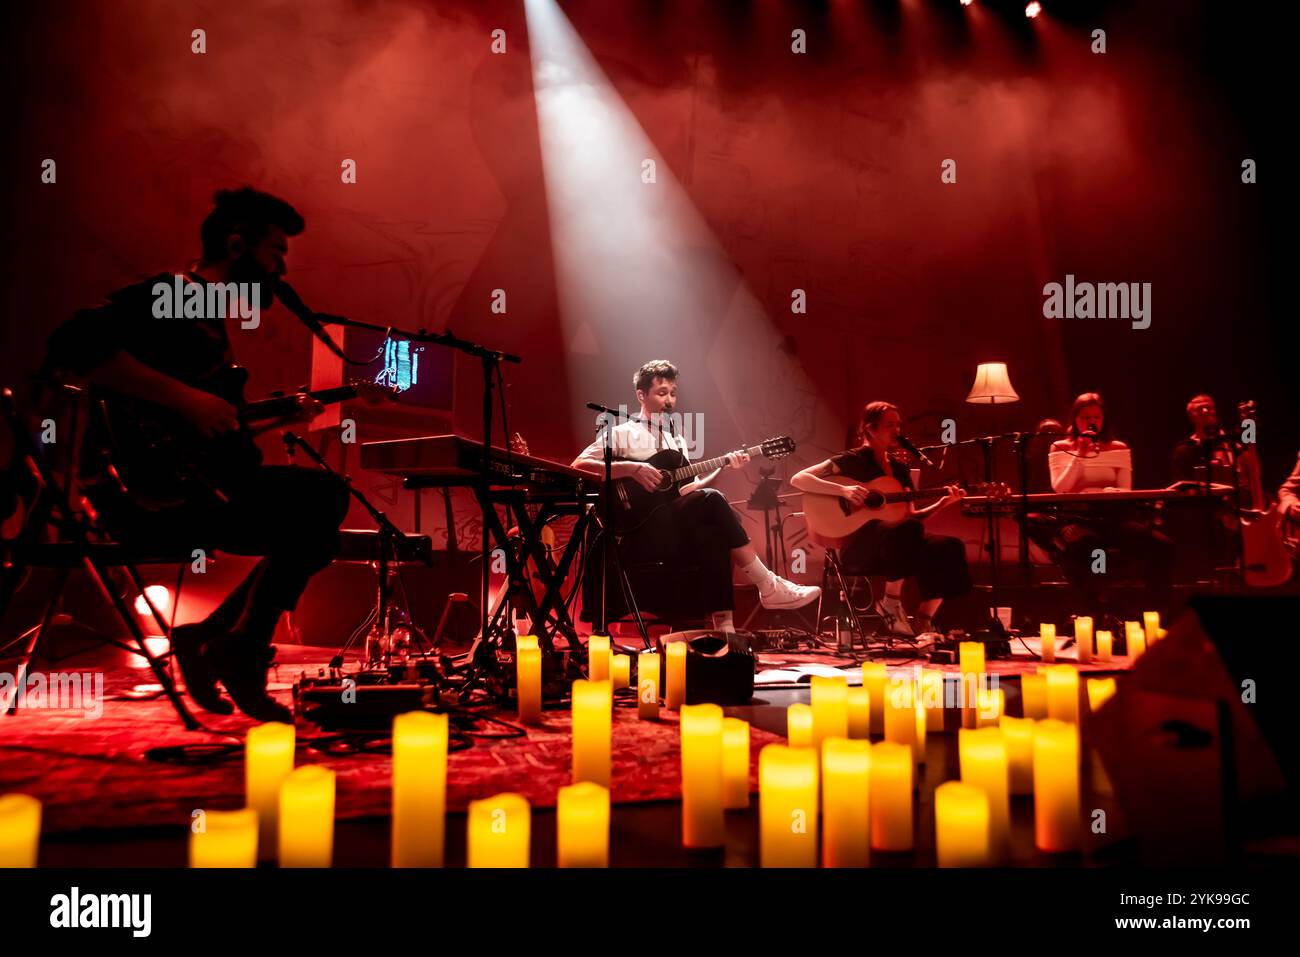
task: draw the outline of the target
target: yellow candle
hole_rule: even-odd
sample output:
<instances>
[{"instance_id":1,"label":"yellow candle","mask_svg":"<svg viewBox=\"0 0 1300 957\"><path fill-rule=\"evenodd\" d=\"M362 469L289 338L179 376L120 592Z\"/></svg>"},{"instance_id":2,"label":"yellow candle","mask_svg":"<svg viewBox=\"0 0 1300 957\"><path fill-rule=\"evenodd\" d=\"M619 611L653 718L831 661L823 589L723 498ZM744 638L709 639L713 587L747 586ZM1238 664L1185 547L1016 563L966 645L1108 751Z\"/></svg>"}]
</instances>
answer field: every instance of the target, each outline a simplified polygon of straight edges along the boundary
<instances>
[{"instance_id":1,"label":"yellow candle","mask_svg":"<svg viewBox=\"0 0 1300 957\"><path fill-rule=\"evenodd\" d=\"M1040 623L1041 660L1046 663L1051 663L1055 661L1056 641L1056 627L1054 623Z\"/></svg>"},{"instance_id":2,"label":"yellow candle","mask_svg":"<svg viewBox=\"0 0 1300 957\"><path fill-rule=\"evenodd\" d=\"M251 807L232 811L204 811L192 822L189 844L189 868L255 868L257 864L257 846L258 836L257 813Z\"/></svg>"},{"instance_id":3,"label":"yellow candle","mask_svg":"<svg viewBox=\"0 0 1300 957\"><path fill-rule=\"evenodd\" d=\"M1045 719L1048 715L1047 674L1022 674L1021 679L1022 703L1024 717L1034 719Z\"/></svg>"},{"instance_id":4,"label":"yellow candle","mask_svg":"<svg viewBox=\"0 0 1300 957\"><path fill-rule=\"evenodd\" d=\"M848 738L853 739L868 739L870 735L870 695L865 687L848 687L846 693L846 705L848 724Z\"/></svg>"},{"instance_id":5,"label":"yellow candle","mask_svg":"<svg viewBox=\"0 0 1300 957\"><path fill-rule=\"evenodd\" d=\"M1115 694L1117 686L1115 677L1096 679L1087 679L1087 692L1090 711L1096 711Z\"/></svg>"},{"instance_id":6,"label":"yellow candle","mask_svg":"<svg viewBox=\"0 0 1300 957\"><path fill-rule=\"evenodd\" d=\"M959 666L962 683L961 727L974 729L977 725L978 690L985 667L985 656L983 643L978 642L960 642L959 647Z\"/></svg>"},{"instance_id":7,"label":"yellow candle","mask_svg":"<svg viewBox=\"0 0 1300 957\"><path fill-rule=\"evenodd\" d=\"M525 648L530 648L539 649L539 641L537 635L518 635L516 638L516 650L517 652Z\"/></svg>"},{"instance_id":8,"label":"yellow candle","mask_svg":"<svg viewBox=\"0 0 1300 957\"><path fill-rule=\"evenodd\" d=\"M885 851L907 851L913 848L913 831L912 786L913 758L910 746L889 741L881 741L873 746L870 771L869 808L871 824L871 845L873 849Z\"/></svg>"},{"instance_id":9,"label":"yellow candle","mask_svg":"<svg viewBox=\"0 0 1300 957\"><path fill-rule=\"evenodd\" d=\"M523 723L536 723L540 721L542 699L541 676L542 660L540 648L524 646L518 649L516 655L518 719Z\"/></svg>"},{"instance_id":10,"label":"yellow candle","mask_svg":"<svg viewBox=\"0 0 1300 957\"><path fill-rule=\"evenodd\" d=\"M920 703L919 691L914 712L916 727L914 739L914 759L918 765L924 764L926 756L927 722L927 711Z\"/></svg>"},{"instance_id":11,"label":"yellow candle","mask_svg":"<svg viewBox=\"0 0 1300 957\"><path fill-rule=\"evenodd\" d=\"M294 726L276 721L256 726L249 730L246 741L245 760L246 805L257 811L259 823L259 853L264 860L273 858L278 846L278 825L279 789L285 777L292 771L294 764L295 734Z\"/></svg>"},{"instance_id":12,"label":"yellow candle","mask_svg":"<svg viewBox=\"0 0 1300 957\"><path fill-rule=\"evenodd\" d=\"M671 710L679 710L684 702L686 686L686 664L687 648L685 642L673 642L666 645L667 671L667 678L665 692L665 707Z\"/></svg>"},{"instance_id":13,"label":"yellow candle","mask_svg":"<svg viewBox=\"0 0 1300 957\"><path fill-rule=\"evenodd\" d=\"M645 720L657 720L659 715L660 657L658 653L642 652L638 657L638 717Z\"/></svg>"},{"instance_id":14,"label":"yellow candle","mask_svg":"<svg viewBox=\"0 0 1300 957\"><path fill-rule=\"evenodd\" d=\"M1017 718L1003 715L999 726L1002 730L1007 752L1010 775L1010 794L1015 795L1023 795L1032 794L1033 788L1032 766L1034 720L1029 718Z\"/></svg>"},{"instance_id":15,"label":"yellow candle","mask_svg":"<svg viewBox=\"0 0 1300 957\"><path fill-rule=\"evenodd\" d=\"M37 864L42 808L39 800L26 794L12 793L0 796L0 868L35 868Z\"/></svg>"},{"instance_id":16,"label":"yellow candle","mask_svg":"<svg viewBox=\"0 0 1300 957\"><path fill-rule=\"evenodd\" d=\"M1048 717L1077 724L1079 720L1079 672L1069 664L1052 665L1045 669L1047 681Z\"/></svg>"},{"instance_id":17,"label":"yellow candle","mask_svg":"<svg viewBox=\"0 0 1300 957\"><path fill-rule=\"evenodd\" d=\"M1079 740L1077 725L1051 719L1037 722L1035 727L1033 765L1035 814L1035 841L1037 849L1048 852L1065 852L1077 850L1080 844Z\"/></svg>"},{"instance_id":18,"label":"yellow candle","mask_svg":"<svg viewBox=\"0 0 1300 957\"><path fill-rule=\"evenodd\" d=\"M589 639L588 646L588 676L591 681L610 680L610 636L596 635L592 634Z\"/></svg>"},{"instance_id":19,"label":"yellow candle","mask_svg":"<svg viewBox=\"0 0 1300 957\"><path fill-rule=\"evenodd\" d=\"M1162 628L1157 628L1155 638L1156 641L1161 640L1166 637L1168 633L1166 629ZM1148 646L1154 642L1148 641Z\"/></svg>"},{"instance_id":20,"label":"yellow candle","mask_svg":"<svg viewBox=\"0 0 1300 957\"><path fill-rule=\"evenodd\" d=\"M1126 622L1126 652L1129 657L1135 659L1146 651L1146 634L1142 625L1136 622Z\"/></svg>"},{"instance_id":21,"label":"yellow candle","mask_svg":"<svg viewBox=\"0 0 1300 957\"><path fill-rule=\"evenodd\" d=\"M582 782L559 788L557 798L557 866L564 868L603 868L609 866L610 796L608 789L591 782Z\"/></svg>"},{"instance_id":22,"label":"yellow candle","mask_svg":"<svg viewBox=\"0 0 1300 957\"><path fill-rule=\"evenodd\" d=\"M870 840L869 788L872 746L869 741L831 738L823 744L821 786L823 827L822 861L824 867L862 867L868 864Z\"/></svg>"},{"instance_id":23,"label":"yellow candle","mask_svg":"<svg viewBox=\"0 0 1300 957\"><path fill-rule=\"evenodd\" d=\"M869 694L872 704L870 716L870 734L875 735L883 735L884 723L884 704L887 679L887 672L885 663L865 662L862 665L862 686L866 688Z\"/></svg>"},{"instance_id":24,"label":"yellow candle","mask_svg":"<svg viewBox=\"0 0 1300 957\"><path fill-rule=\"evenodd\" d=\"M683 845L692 848L722 847L725 837L725 822L723 810L723 712L720 706L713 704L683 705L680 714L682 818Z\"/></svg>"},{"instance_id":25,"label":"yellow candle","mask_svg":"<svg viewBox=\"0 0 1300 957\"><path fill-rule=\"evenodd\" d=\"M506 793L470 802L468 812L468 867L473 868L525 868L529 866L530 827L530 806L526 798L518 794Z\"/></svg>"},{"instance_id":26,"label":"yellow candle","mask_svg":"<svg viewBox=\"0 0 1300 957\"><path fill-rule=\"evenodd\" d=\"M1160 614L1156 611L1145 611L1143 614L1143 621L1146 643L1148 646L1158 640L1158 633L1160 630Z\"/></svg>"},{"instance_id":27,"label":"yellow candle","mask_svg":"<svg viewBox=\"0 0 1300 957\"><path fill-rule=\"evenodd\" d=\"M886 741L904 745L912 752L915 761L916 718L914 696L914 686L910 680L896 679L891 681L885 696L884 721L884 733Z\"/></svg>"},{"instance_id":28,"label":"yellow candle","mask_svg":"<svg viewBox=\"0 0 1300 957\"><path fill-rule=\"evenodd\" d=\"M921 672L921 699L920 704L925 713L927 730L931 732L942 733L944 729L945 704L944 699L945 686L943 672L932 669L926 669Z\"/></svg>"},{"instance_id":29,"label":"yellow candle","mask_svg":"<svg viewBox=\"0 0 1300 957\"><path fill-rule=\"evenodd\" d=\"M988 688L982 687L977 690L976 728L997 727L1001 717L1005 710L1005 704L1004 693L1001 688Z\"/></svg>"},{"instance_id":30,"label":"yellow candle","mask_svg":"<svg viewBox=\"0 0 1300 957\"><path fill-rule=\"evenodd\" d=\"M989 807L989 846L991 859L996 862L1002 861L1006 853L1009 836L1009 779L1008 752L1001 728L988 727L973 730L963 729L959 732L959 757L961 781L985 791Z\"/></svg>"},{"instance_id":31,"label":"yellow candle","mask_svg":"<svg viewBox=\"0 0 1300 957\"><path fill-rule=\"evenodd\" d=\"M1092 657L1093 635L1093 621L1091 617L1085 616L1080 616L1075 619L1074 628L1077 654L1079 663L1089 663Z\"/></svg>"},{"instance_id":32,"label":"yellow candle","mask_svg":"<svg viewBox=\"0 0 1300 957\"><path fill-rule=\"evenodd\" d=\"M393 722L392 745L392 835L391 859L393 867L441 867L444 861L445 827L445 807L448 743L448 715L419 711L398 715Z\"/></svg>"},{"instance_id":33,"label":"yellow candle","mask_svg":"<svg viewBox=\"0 0 1300 957\"><path fill-rule=\"evenodd\" d=\"M760 863L762 867L815 867L817 863L818 835L818 755L811 747L798 748L777 744L768 744L761 750L759 760L760 826Z\"/></svg>"},{"instance_id":34,"label":"yellow candle","mask_svg":"<svg viewBox=\"0 0 1300 957\"><path fill-rule=\"evenodd\" d=\"M335 772L318 765L308 765L296 769L285 778L281 787L279 805L279 861L281 867L328 867L332 865L333 849L335 796Z\"/></svg>"},{"instance_id":35,"label":"yellow candle","mask_svg":"<svg viewBox=\"0 0 1300 957\"><path fill-rule=\"evenodd\" d=\"M573 682L571 694L572 730L572 783L590 781L607 788L610 784L611 761L612 687L609 681L589 681L578 679Z\"/></svg>"},{"instance_id":36,"label":"yellow candle","mask_svg":"<svg viewBox=\"0 0 1300 957\"><path fill-rule=\"evenodd\" d=\"M985 665L984 645L980 642L963 641L959 643L959 667L962 675L979 675L983 673Z\"/></svg>"},{"instance_id":37,"label":"yellow candle","mask_svg":"<svg viewBox=\"0 0 1300 957\"><path fill-rule=\"evenodd\" d=\"M813 712L810 705L801 703L792 703L787 708L787 738L789 747L813 747L814 742L813 733Z\"/></svg>"},{"instance_id":38,"label":"yellow candle","mask_svg":"<svg viewBox=\"0 0 1300 957\"><path fill-rule=\"evenodd\" d=\"M738 718L724 717L723 722L723 803L725 809L736 809L748 807L750 796L750 728L748 722Z\"/></svg>"},{"instance_id":39,"label":"yellow candle","mask_svg":"<svg viewBox=\"0 0 1300 957\"><path fill-rule=\"evenodd\" d=\"M611 656L611 672L614 690L630 686L630 656L620 654Z\"/></svg>"},{"instance_id":40,"label":"yellow candle","mask_svg":"<svg viewBox=\"0 0 1300 957\"><path fill-rule=\"evenodd\" d=\"M947 781L934 790L937 863L939 867L981 867L990 865L990 816L988 798L983 789L958 781Z\"/></svg>"},{"instance_id":41,"label":"yellow candle","mask_svg":"<svg viewBox=\"0 0 1300 957\"><path fill-rule=\"evenodd\" d=\"M810 701L813 714L813 745L820 749L824 741L830 738L848 738L847 686L846 678L842 676L826 676L816 675L811 677L810 690Z\"/></svg>"},{"instance_id":42,"label":"yellow candle","mask_svg":"<svg viewBox=\"0 0 1300 957\"><path fill-rule=\"evenodd\" d=\"M1095 650L1095 657L1097 661L1106 662L1110 662L1113 645L1113 636L1111 632L1107 630L1101 630L1096 633L1095 638L1096 645Z\"/></svg>"}]
</instances>

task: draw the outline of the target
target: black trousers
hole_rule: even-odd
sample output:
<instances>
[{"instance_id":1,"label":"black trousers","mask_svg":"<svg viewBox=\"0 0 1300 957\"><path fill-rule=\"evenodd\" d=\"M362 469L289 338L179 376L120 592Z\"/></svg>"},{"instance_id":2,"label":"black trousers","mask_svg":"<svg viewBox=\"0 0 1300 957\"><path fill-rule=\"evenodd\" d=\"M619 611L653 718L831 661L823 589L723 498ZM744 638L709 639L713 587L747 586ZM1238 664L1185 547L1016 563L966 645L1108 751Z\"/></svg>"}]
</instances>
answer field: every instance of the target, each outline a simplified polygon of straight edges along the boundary
<instances>
[{"instance_id":1,"label":"black trousers","mask_svg":"<svg viewBox=\"0 0 1300 957\"><path fill-rule=\"evenodd\" d=\"M1132 521L1086 522L1041 515L1030 515L1030 536L1056 559L1069 582L1088 596L1098 596L1110 582L1136 571L1149 590L1158 594L1168 593L1172 587L1176 550L1174 541L1145 522ZM1105 572L1094 571L1098 551L1106 553Z\"/></svg>"},{"instance_id":2,"label":"black trousers","mask_svg":"<svg viewBox=\"0 0 1300 957\"><path fill-rule=\"evenodd\" d=\"M954 598L969 592L972 584L963 542L955 537L927 534L921 519L908 518L898 521L872 521L854 534L841 550L841 563L847 573L881 575L890 580L915 577L922 600Z\"/></svg>"}]
</instances>

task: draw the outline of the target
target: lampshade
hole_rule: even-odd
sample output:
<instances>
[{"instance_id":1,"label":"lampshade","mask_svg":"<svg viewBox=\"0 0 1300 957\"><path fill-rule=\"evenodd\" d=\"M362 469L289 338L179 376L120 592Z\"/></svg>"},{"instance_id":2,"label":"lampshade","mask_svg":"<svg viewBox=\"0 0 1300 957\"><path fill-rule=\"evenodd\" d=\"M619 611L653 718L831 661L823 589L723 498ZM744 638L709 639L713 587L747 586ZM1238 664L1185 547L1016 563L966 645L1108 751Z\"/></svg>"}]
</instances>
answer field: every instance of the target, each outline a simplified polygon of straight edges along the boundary
<instances>
[{"instance_id":1,"label":"lampshade","mask_svg":"<svg viewBox=\"0 0 1300 957\"><path fill-rule=\"evenodd\" d=\"M1011 385L1005 362L979 363L974 384L966 399L967 403L989 404L1015 402L1019 400L1019 396Z\"/></svg>"}]
</instances>

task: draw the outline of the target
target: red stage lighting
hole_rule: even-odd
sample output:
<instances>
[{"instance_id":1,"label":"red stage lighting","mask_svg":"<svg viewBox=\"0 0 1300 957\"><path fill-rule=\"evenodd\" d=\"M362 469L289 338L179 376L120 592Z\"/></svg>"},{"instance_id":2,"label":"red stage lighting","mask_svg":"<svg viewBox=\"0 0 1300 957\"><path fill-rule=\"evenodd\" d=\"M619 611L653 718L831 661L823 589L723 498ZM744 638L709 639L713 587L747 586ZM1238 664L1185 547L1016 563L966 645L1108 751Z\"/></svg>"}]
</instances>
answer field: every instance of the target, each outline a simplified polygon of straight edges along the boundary
<instances>
[{"instance_id":1,"label":"red stage lighting","mask_svg":"<svg viewBox=\"0 0 1300 957\"><path fill-rule=\"evenodd\" d=\"M165 585L149 585L144 590L144 594L137 597L134 604L136 612L144 617L150 615L150 609L145 599L146 595L148 599L160 613L165 614L169 611L171 604L171 592Z\"/></svg>"},{"instance_id":2,"label":"red stage lighting","mask_svg":"<svg viewBox=\"0 0 1300 957\"><path fill-rule=\"evenodd\" d=\"M1029 18L1035 18L1042 12L1042 4L1036 0L1032 2L1028 3L1025 9L1025 15Z\"/></svg>"},{"instance_id":3,"label":"red stage lighting","mask_svg":"<svg viewBox=\"0 0 1300 957\"><path fill-rule=\"evenodd\" d=\"M967 6L971 5L973 2L973 0L960 0L961 4Z\"/></svg>"}]
</instances>

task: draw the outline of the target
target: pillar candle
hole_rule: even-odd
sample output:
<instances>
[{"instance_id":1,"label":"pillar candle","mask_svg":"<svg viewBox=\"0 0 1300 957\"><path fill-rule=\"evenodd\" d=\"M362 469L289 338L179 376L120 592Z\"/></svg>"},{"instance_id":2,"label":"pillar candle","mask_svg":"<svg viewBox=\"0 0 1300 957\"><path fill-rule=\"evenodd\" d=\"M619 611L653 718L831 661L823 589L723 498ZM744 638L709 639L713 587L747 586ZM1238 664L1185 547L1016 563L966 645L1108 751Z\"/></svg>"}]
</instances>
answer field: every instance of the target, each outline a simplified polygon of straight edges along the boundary
<instances>
[{"instance_id":1,"label":"pillar candle","mask_svg":"<svg viewBox=\"0 0 1300 957\"><path fill-rule=\"evenodd\" d=\"M1054 623L1040 623L1041 660L1046 663L1051 663L1055 661L1056 641L1056 627Z\"/></svg>"},{"instance_id":2,"label":"pillar candle","mask_svg":"<svg viewBox=\"0 0 1300 957\"><path fill-rule=\"evenodd\" d=\"M1004 693L1001 688L986 688L982 687L977 690L976 728L997 727L1001 716L1005 710L1005 702Z\"/></svg>"},{"instance_id":3,"label":"pillar candle","mask_svg":"<svg viewBox=\"0 0 1300 957\"><path fill-rule=\"evenodd\" d=\"M529 866L530 828L530 805L522 795L511 793L506 793L470 802L468 810L468 831L467 848L468 868L525 868Z\"/></svg>"},{"instance_id":4,"label":"pillar candle","mask_svg":"<svg viewBox=\"0 0 1300 957\"><path fill-rule=\"evenodd\" d=\"M42 806L39 800L26 794L13 793L0 796L0 868L35 868L37 863L41 822Z\"/></svg>"},{"instance_id":5,"label":"pillar candle","mask_svg":"<svg viewBox=\"0 0 1300 957\"><path fill-rule=\"evenodd\" d=\"M868 864L870 840L869 788L870 783L871 747L870 741L830 738L823 744L821 769L822 825L822 862L824 867L863 867Z\"/></svg>"},{"instance_id":6,"label":"pillar candle","mask_svg":"<svg viewBox=\"0 0 1300 957\"><path fill-rule=\"evenodd\" d=\"M518 718L523 723L536 723L540 721L542 697L541 678L542 659L540 648L524 646L518 649L516 655L516 667Z\"/></svg>"},{"instance_id":7,"label":"pillar candle","mask_svg":"<svg viewBox=\"0 0 1300 957\"><path fill-rule=\"evenodd\" d=\"M814 743L813 734L813 713L810 705L801 703L793 703L787 707L787 742L790 747L812 747Z\"/></svg>"},{"instance_id":8,"label":"pillar candle","mask_svg":"<svg viewBox=\"0 0 1300 957\"><path fill-rule=\"evenodd\" d=\"M1022 703L1024 717L1034 719L1045 719L1048 715L1047 674L1022 674L1021 679Z\"/></svg>"},{"instance_id":9,"label":"pillar candle","mask_svg":"<svg viewBox=\"0 0 1300 957\"><path fill-rule=\"evenodd\" d=\"M1002 730L1007 752L1010 777L1009 781L1010 793L1014 795L1032 795L1033 787L1032 768L1034 720L1029 718L1017 718L1003 715L999 726Z\"/></svg>"},{"instance_id":10,"label":"pillar candle","mask_svg":"<svg viewBox=\"0 0 1300 957\"><path fill-rule=\"evenodd\" d=\"M1096 711L1111 697L1115 694L1117 685L1115 677L1097 679L1091 678L1087 680L1087 692L1090 711Z\"/></svg>"},{"instance_id":11,"label":"pillar candle","mask_svg":"<svg viewBox=\"0 0 1300 957\"><path fill-rule=\"evenodd\" d=\"M444 858L445 807L448 743L448 715L419 711L400 715L394 718L392 740L392 835L391 859L393 867L442 867Z\"/></svg>"},{"instance_id":12,"label":"pillar candle","mask_svg":"<svg viewBox=\"0 0 1300 957\"><path fill-rule=\"evenodd\" d=\"M720 706L713 704L683 705L680 713L682 820L682 845L691 848L721 847L725 842L725 824L723 802L723 712Z\"/></svg>"},{"instance_id":13,"label":"pillar candle","mask_svg":"<svg viewBox=\"0 0 1300 957\"><path fill-rule=\"evenodd\" d=\"M659 715L660 657L658 653L642 652L638 657L638 717L645 720L657 720Z\"/></svg>"},{"instance_id":14,"label":"pillar candle","mask_svg":"<svg viewBox=\"0 0 1300 957\"><path fill-rule=\"evenodd\" d=\"M328 867L332 865L333 853L335 799L335 772L318 765L307 765L293 770L284 780L280 790L279 809L279 862L281 867Z\"/></svg>"},{"instance_id":15,"label":"pillar candle","mask_svg":"<svg viewBox=\"0 0 1300 957\"><path fill-rule=\"evenodd\" d=\"M1166 637L1168 633L1166 629L1162 628L1156 628L1155 641L1161 640ZM1153 642L1149 640L1148 647Z\"/></svg>"},{"instance_id":16,"label":"pillar candle","mask_svg":"<svg viewBox=\"0 0 1300 957\"><path fill-rule=\"evenodd\" d=\"M962 683L961 727L974 729L977 725L978 691L985 666L985 656L983 643L978 642L960 642L959 647L959 666Z\"/></svg>"},{"instance_id":17,"label":"pillar candle","mask_svg":"<svg viewBox=\"0 0 1300 957\"><path fill-rule=\"evenodd\" d=\"M884 851L910 851L913 846L913 822L912 796L913 759L910 746L884 740L873 745L870 771L869 808L871 824L871 848Z\"/></svg>"},{"instance_id":18,"label":"pillar candle","mask_svg":"<svg viewBox=\"0 0 1300 957\"><path fill-rule=\"evenodd\" d=\"M992 861L999 862L1005 859L1008 847L1010 810L1009 801L1009 773L1008 750L1001 730L995 726L976 729L962 729L959 733L959 752L960 778L962 782L982 789L989 801L989 853Z\"/></svg>"},{"instance_id":19,"label":"pillar candle","mask_svg":"<svg viewBox=\"0 0 1300 957\"><path fill-rule=\"evenodd\" d=\"M1075 619L1074 628L1077 654L1079 663L1089 663L1092 657L1093 635L1093 621L1091 617L1085 616L1080 616Z\"/></svg>"},{"instance_id":20,"label":"pillar candle","mask_svg":"<svg viewBox=\"0 0 1300 957\"><path fill-rule=\"evenodd\" d=\"M916 689L916 703L914 709L915 723L916 727L914 739L914 759L919 766L925 764L926 756L927 722L927 712L920 702L920 691Z\"/></svg>"},{"instance_id":21,"label":"pillar candle","mask_svg":"<svg viewBox=\"0 0 1300 957\"><path fill-rule=\"evenodd\" d=\"M1111 632L1107 630L1099 630L1095 636L1095 660L1102 662L1108 662L1111 660L1113 645L1113 636Z\"/></svg>"},{"instance_id":22,"label":"pillar candle","mask_svg":"<svg viewBox=\"0 0 1300 957\"><path fill-rule=\"evenodd\" d=\"M559 788L557 798L557 866L564 868L603 868L609 866L610 797L609 790L592 782L582 782Z\"/></svg>"},{"instance_id":23,"label":"pillar candle","mask_svg":"<svg viewBox=\"0 0 1300 957\"><path fill-rule=\"evenodd\" d=\"M738 718L723 717L723 784L724 796L723 803L725 809L738 809L748 807L750 798L750 727L748 722Z\"/></svg>"},{"instance_id":24,"label":"pillar candle","mask_svg":"<svg viewBox=\"0 0 1300 957\"><path fill-rule=\"evenodd\" d=\"M904 745L911 751L915 751L916 725L914 686L910 680L895 679L890 682L885 694L884 723L885 740Z\"/></svg>"},{"instance_id":25,"label":"pillar candle","mask_svg":"<svg viewBox=\"0 0 1300 957\"><path fill-rule=\"evenodd\" d=\"M1160 616L1158 611L1145 611L1143 614L1143 623L1146 643L1148 647L1158 639L1158 633L1160 630Z\"/></svg>"},{"instance_id":26,"label":"pillar candle","mask_svg":"<svg viewBox=\"0 0 1300 957\"><path fill-rule=\"evenodd\" d=\"M1067 852L1077 850L1080 844L1079 740L1077 725L1049 718L1035 724L1033 764L1035 818L1035 844L1038 849L1047 852Z\"/></svg>"},{"instance_id":27,"label":"pillar candle","mask_svg":"<svg viewBox=\"0 0 1300 957\"><path fill-rule=\"evenodd\" d=\"M846 677L813 675L810 684L810 701L813 714L813 745L819 749L827 738L848 738L847 688Z\"/></svg>"},{"instance_id":28,"label":"pillar candle","mask_svg":"<svg viewBox=\"0 0 1300 957\"><path fill-rule=\"evenodd\" d=\"M610 681L590 681L579 679L573 682L571 694L572 734L572 783L590 781L607 788L610 784L611 756L612 688Z\"/></svg>"},{"instance_id":29,"label":"pillar candle","mask_svg":"<svg viewBox=\"0 0 1300 957\"><path fill-rule=\"evenodd\" d=\"M867 740L870 735L870 717L871 707L869 691L863 687L848 687L846 693L846 705L848 724L848 738L853 739Z\"/></svg>"},{"instance_id":30,"label":"pillar candle","mask_svg":"<svg viewBox=\"0 0 1300 957\"><path fill-rule=\"evenodd\" d=\"M630 656L618 654L611 656L611 673L614 691L630 686Z\"/></svg>"},{"instance_id":31,"label":"pillar candle","mask_svg":"<svg viewBox=\"0 0 1300 957\"><path fill-rule=\"evenodd\" d=\"M778 744L770 744L763 747L759 756L760 866L765 867L815 867L817 863L818 839L818 754L810 747L797 748Z\"/></svg>"},{"instance_id":32,"label":"pillar candle","mask_svg":"<svg viewBox=\"0 0 1300 957\"><path fill-rule=\"evenodd\" d=\"M990 843L990 815L988 797L982 789L959 781L948 781L936 788L934 792L937 863L939 867L985 867L991 864Z\"/></svg>"},{"instance_id":33,"label":"pillar candle","mask_svg":"<svg viewBox=\"0 0 1300 957\"><path fill-rule=\"evenodd\" d=\"M1147 635L1144 629L1136 623L1129 623L1126 627L1126 653L1133 660L1145 653L1148 644Z\"/></svg>"},{"instance_id":34,"label":"pillar candle","mask_svg":"<svg viewBox=\"0 0 1300 957\"><path fill-rule=\"evenodd\" d=\"M530 648L539 649L539 638L535 635L516 635L516 652L525 648Z\"/></svg>"},{"instance_id":35,"label":"pillar candle","mask_svg":"<svg viewBox=\"0 0 1300 957\"><path fill-rule=\"evenodd\" d=\"M863 662L862 667L862 686L868 690L871 702L870 723L870 734L879 735L883 734L884 724L884 702L887 679L887 672L885 663L871 662Z\"/></svg>"},{"instance_id":36,"label":"pillar candle","mask_svg":"<svg viewBox=\"0 0 1300 957\"><path fill-rule=\"evenodd\" d=\"M279 789L285 777L292 771L294 763L295 735L294 726L278 722L270 722L250 728L246 739L245 762L246 805L257 811L259 824L259 854L264 859L274 859L278 846Z\"/></svg>"},{"instance_id":37,"label":"pillar candle","mask_svg":"<svg viewBox=\"0 0 1300 957\"><path fill-rule=\"evenodd\" d=\"M588 679L592 681L610 680L610 636L592 634L588 642Z\"/></svg>"},{"instance_id":38,"label":"pillar candle","mask_svg":"<svg viewBox=\"0 0 1300 957\"><path fill-rule=\"evenodd\" d=\"M679 710L684 702L686 686L686 666L687 648L685 642L672 642L666 645L665 651L667 662L667 678L665 692L665 707L671 710Z\"/></svg>"},{"instance_id":39,"label":"pillar candle","mask_svg":"<svg viewBox=\"0 0 1300 957\"><path fill-rule=\"evenodd\" d=\"M1076 668L1069 665L1062 664L1050 666L1045 669L1047 681L1048 717L1077 724L1079 720L1079 674Z\"/></svg>"},{"instance_id":40,"label":"pillar candle","mask_svg":"<svg viewBox=\"0 0 1300 957\"><path fill-rule=\"evenodd\" d=\"M920 704L924 711L927 730L931 732L942 733L944 729L945 705L944 697L945 689L944 676L942 672L934 669L926 669L921 672L921 699Z\"/></svg>"},{"instance_id":41,"label":"pillar candle","mask_svg":"<svg viewBox=\"0 0 1300 957\"><path fill-rule=\"evenodd\" d=\"M257 813L251 807L232 811L204 811L201 818L192 823L189 845L189 868L255 868L257 864L257 846L258 836Z\"/></svg>"}]
</instances>

